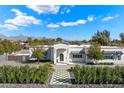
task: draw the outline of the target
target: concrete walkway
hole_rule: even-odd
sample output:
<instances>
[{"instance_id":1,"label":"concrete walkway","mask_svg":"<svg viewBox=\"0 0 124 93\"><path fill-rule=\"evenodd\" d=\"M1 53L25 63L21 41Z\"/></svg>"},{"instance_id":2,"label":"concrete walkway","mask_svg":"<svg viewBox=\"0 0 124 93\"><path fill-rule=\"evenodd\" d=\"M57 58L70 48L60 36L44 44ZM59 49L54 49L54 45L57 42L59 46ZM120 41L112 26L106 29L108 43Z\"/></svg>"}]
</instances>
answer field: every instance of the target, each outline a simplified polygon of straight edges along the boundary
<instances>
[{"instance_id":1,"label":"concrete walkway","mask_svg":"<svg viewBox=\"0 0 124 93\"><path fill-rule=\"evenodd\" d=\"M53 72L52 77L50 83L50 85L70 85L71 83L71 77L69 76L71 76L69 72L66 70L70 68L70 66L62 65L57 65L55 66L54 67L55 71Z\"/></svg>"}]
</instances>

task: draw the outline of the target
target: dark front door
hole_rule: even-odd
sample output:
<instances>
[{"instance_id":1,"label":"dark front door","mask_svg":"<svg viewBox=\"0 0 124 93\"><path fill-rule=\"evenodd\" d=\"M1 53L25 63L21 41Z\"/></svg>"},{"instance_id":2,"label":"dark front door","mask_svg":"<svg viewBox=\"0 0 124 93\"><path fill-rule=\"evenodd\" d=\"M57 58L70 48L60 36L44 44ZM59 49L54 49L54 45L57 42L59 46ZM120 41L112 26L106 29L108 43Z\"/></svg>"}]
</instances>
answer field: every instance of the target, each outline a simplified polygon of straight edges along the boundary
<instances>
[{"instance_id":1,"label":"dark front door","mask_svg":"<svg viewBox=\"0 0 124 93\"><path fill-rule=\"evenodd\" d=\"M62 54L60 54L60 61L64 61L64 55Z\"/></svg>"}]
</instances>

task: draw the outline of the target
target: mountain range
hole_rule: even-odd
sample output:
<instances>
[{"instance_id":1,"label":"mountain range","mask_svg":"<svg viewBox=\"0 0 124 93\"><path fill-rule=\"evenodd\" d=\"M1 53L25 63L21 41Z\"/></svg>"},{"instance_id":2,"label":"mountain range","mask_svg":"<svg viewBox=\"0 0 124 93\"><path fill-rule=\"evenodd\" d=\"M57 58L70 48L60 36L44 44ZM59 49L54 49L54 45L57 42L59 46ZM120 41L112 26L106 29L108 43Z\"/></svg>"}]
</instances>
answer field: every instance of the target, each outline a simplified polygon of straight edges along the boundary
<instances>
[{"instance_id":1,"label":"mountain range","mask_svg":"<svg viewBox=\"0 0 124 93\"><path fill-rule=\"evenodd\" d=\"M1 34L0 35L1 40L2 39L6 39L16 41L22 40L23 41L27 40L27 39L29 36L20 35L16 36L8 36ZM30 38L35 38L33 37L32 37Z\"/></svg>"}]
</instances>

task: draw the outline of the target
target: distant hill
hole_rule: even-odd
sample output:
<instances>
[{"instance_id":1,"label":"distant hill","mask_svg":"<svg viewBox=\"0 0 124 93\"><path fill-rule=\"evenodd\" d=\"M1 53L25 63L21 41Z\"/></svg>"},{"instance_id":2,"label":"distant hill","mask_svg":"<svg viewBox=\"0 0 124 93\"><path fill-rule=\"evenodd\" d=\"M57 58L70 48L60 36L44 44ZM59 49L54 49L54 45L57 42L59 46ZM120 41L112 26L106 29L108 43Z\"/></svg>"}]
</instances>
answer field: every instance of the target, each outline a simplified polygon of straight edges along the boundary
<instances>
[{"instance_id":1,"label":"distant hill","mask_svg":"<svg viewBox=\"0 0 124 93\"><path fill-rule=\"evenodd\" d=\"M0 38L2 39L6 39L15 41L19 41L20 40L24 41L29 37L27 36L22 35L14 36L6 36L2 34L0 34ZM32 38L33 38L33 37L32 36Z\"/></svg>"},{"instance_id":2,"label":"distant hill","mask_svg":"<svg viewBox=\"0 0 124 93\"><path fill-rule=\"evenodd\" d=\"M21 35L15 36L7 36L0 33L0 38L2 39L6 39L16 41L23 40L21 41L26 41L29 36L30 38L30 36ZM35 38L39 39L46 38L44 37L38 36L40 37L31 37L33 39L37 39ZM51 39L52 39L52 38L51 37Z\"/></svg>"},{"instance_id":3,"label":"distant hill","mask_svg":"<svg viewBox=\"0 0 124 93\"><path fill-rule=\"evenodd\" d=\"M8 37L2 34L0 34L0 38L3 39L7 39Z\"/></svg>"},{"instance_id":4,"label":"distant hill","mask_svg":"<svg viewBox=\"0 0 124 93\"><path fill-rule=\"evenodd\" d=\"M28 36L20 35L16 36L12 36L7 38L10 40L17 41L22 40L23 41L27 40Z\"/></svg>"}]
</instances>

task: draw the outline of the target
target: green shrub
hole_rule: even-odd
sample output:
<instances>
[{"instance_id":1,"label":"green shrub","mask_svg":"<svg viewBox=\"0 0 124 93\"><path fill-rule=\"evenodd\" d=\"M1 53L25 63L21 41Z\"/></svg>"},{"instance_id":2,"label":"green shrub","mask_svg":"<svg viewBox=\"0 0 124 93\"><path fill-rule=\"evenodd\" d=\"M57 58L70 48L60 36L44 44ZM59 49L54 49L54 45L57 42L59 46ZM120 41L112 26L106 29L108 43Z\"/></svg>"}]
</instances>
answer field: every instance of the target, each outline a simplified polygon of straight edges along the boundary
<instances>
[{"instance_id":1,"label":"green shrub","mask_svg":"<svg viewBox=\"0 0 124 93\"><path fill-rule=\"evenodd\" d=\"M102 62L98 63L88 62L87 65L114 65L114 63L112 62Z\"/></svg>"},{"instance_id":2,"label":"green shrub","mask_svg":"<svg viewBox=\"0 0 124 93\"><path fill-rule=\"evenodd\" d=\"M46 64L38 67L33 67L27 66L29 65L19 67L15 66L15 67L11 66L7 65L9 66L1 66L0 69L0 83L46 83L46 82L48 79L49 74L53 71L52 66L50 64Z\"/></svg>"},{"instance_id":3,"label":"green shrub","mask_svg":"<svg viewBox=\"0 0 124 93\"><path fill-rule=\"evenodd\" d=\"M80 84L124 84L124 67L114 66L116 67L96 67L82 66L82 67L78 65L75 65L77 66L71 68L71 70L73 73L75 78L75 82L73 83Z\"/></svg>"},{"instance_id":4,"label":"green shrub","mask_svg":"<svg viewBox=\"0 0 124 93\"><path fill-rule=\"evenodd\" d=\"M102 63L98 63L95 65L114 65L114 63L112 62L107 62L109 63L105 62L100 62Z\"/></svg>"},{"instance_id":5,"label":"green shrub","mask_svg":"<svg viewBox=\"0 0 124 93\"><path fill-rule=\"evenodd\" d=\"M77 65L73 68L73 72L76 77L74 78L76 78L75 81L78 85L79 84L81 79L80 72L81 74L81 69L79 65Z\"/></svg>"}]
</instances>

